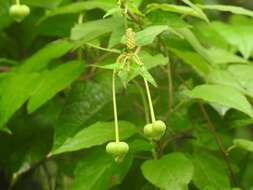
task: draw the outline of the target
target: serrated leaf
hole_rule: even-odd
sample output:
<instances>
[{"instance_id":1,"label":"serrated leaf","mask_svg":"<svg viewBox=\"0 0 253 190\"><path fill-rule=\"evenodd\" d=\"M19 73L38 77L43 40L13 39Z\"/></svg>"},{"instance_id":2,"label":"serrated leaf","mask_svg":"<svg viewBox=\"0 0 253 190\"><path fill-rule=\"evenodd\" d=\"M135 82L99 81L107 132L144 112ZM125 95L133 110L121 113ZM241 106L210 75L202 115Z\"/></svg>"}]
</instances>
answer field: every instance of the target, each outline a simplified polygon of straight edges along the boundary
<instances>
[{"instance_id":1,"label":"serrated leaf","mask_svg":"<svg viewBox=\"0 0 253 190\"><path fill-rule=\"evenodd\" d=\"M49 154L52 155L60 154L62 153L75 151L88 148L99 145L103 144L109 141L113 141L115 139L115 135L114 122L98 122L94 124L81 130L74 136L70 138L61 146L56 149L55 149ZM134 125L128 122L121 121L120 123L119 121L119 129L120 137L122 140L128 138L133 135L136 131Z\"/></svg>"},{"instance_id":2,"label":"serrated leaf","mask_svg":"<svg viewBox=\"0 0 253 190\"><path fill-rule=\"evenodd\" d=\"M244 95L239 91L234 88L228 86L216 85L201 85L196 87L187 94L192 98L199 98L211 103L215 103L229 107L233 108L242 112L243 112L253 118L253 110L250 104Z\"/></svg>"},{"instance_id":3,"label":"serrated leaf","mask_svg":"<svg viewBox=\"0 0 253 190\"><path fill-rule=\"evenodd\" d=\"M162 157L160 160L151 160L144 162L144 163L141 167L142 172L145 178L150 182L156 186L163 189L168 190L183 190L187 189L187 186L190 182L193 176L193 171L194 169L192 164L190 160L183 155L185 154L179 153L172 153Z\"/></svg>"},{"instance_id":4,"label":"serrated leaf","mask_svg":"<svg viewBox=\"0 0 253 190\"><path fill-rule=\"evenodd\" d=\"M234 138L233 143L235 147L243 149L250 152L253 152L253 141L248 140L244 139L235 139Z\"/></svg>"},{"instance_id":5,"label":"serrated leaf","mask_svg":"<svg viewBox=\"0 0 253 190\"><path fill-rule=\"evenodd\" d=\"M78 61L73 61L69 62L59 66L51 71L47 71L40 76L41 80L37 86L37 87L33 92L27 106L29 114L30 113L32 113L54 96L57 93L63 89L76 79L82 72L84 67L84 64Z\"/></svg>"}]
</instances>

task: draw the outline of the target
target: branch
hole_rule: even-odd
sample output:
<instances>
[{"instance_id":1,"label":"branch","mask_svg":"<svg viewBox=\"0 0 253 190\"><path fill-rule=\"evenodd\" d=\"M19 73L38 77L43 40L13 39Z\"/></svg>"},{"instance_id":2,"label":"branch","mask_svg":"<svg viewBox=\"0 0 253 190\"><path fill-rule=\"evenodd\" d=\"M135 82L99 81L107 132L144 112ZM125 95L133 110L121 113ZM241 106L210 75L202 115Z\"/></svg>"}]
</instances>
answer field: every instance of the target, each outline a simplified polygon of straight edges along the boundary
<instances>
[{"instance_id":1,"label":"branch","mask_svg":"<svg viewBox=\"0 0 253 190\"><path fill-rule=\"evenodd\" d=\"M221 153L224 159L226 167L228 171L230 177L233 184L234 185L238 185L238 183L234 172L228 156L225 148L214 126L206 110L202 104L200 104L200 108L203 114L203 115L207 122L209 128L211 132L215 139L216 143L218 146L219 150Z\"/></svg>"}]
</instances>

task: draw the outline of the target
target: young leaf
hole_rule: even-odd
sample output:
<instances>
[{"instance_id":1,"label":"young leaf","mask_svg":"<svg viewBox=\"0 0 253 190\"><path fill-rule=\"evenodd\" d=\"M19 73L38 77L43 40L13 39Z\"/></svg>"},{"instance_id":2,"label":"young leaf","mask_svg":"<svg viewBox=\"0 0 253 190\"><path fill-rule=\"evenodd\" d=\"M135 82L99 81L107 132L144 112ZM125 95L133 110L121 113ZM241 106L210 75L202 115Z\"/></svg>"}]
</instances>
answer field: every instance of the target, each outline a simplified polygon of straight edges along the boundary
<instances>
[{"instance_id":1,"label":"young leaf","mask_svg":"<svg viewBox=\"0 0 253 190\"><path fill-rule=\"evenodd\" d=\"M181 153L172 153L162 157L160 160L151 160L144 162L144 163L141 167L142 172L145 178L154 185L160 188L167 190L182 190L187 189L187 185L189 184L192 179L193 175L193 171L194 169L191 161L187 158Z\"/></svg>"},{"instance_id":2,"label":"young leaf","mask_svg":"<svg viewBox=\"0 0 253 190\"><path fill-rule=\"evenodd\" d=\"M103 144L109 141L113 141L115 139L115 135L114 122L97 122L97 123L85 128L77 133L76 135L70 138L61 146L56 149L53 149L50 155L54 155L58 154L80 150ZM133 135L136 131L135 127L131 123L122 121L120 122L119 123L120 133L120 137L122 140L128 138Z\"/></svg>"},{"instance_id":3,"label":"young leaf","mask_svg":"<svg viewBox=\"0 0 253 190\"><path fill-rule=\"evenodd\" d=\"M191 98L197 98L202 99L211 103L215 103L229 107L233 108L245 113L246 114L253 118L253 110L250 104L243 94L239 91L234 88L228 86L216 85L202 85L195 87L192 91L188 92L188 94Z\"/></svg>"}]
</instances>

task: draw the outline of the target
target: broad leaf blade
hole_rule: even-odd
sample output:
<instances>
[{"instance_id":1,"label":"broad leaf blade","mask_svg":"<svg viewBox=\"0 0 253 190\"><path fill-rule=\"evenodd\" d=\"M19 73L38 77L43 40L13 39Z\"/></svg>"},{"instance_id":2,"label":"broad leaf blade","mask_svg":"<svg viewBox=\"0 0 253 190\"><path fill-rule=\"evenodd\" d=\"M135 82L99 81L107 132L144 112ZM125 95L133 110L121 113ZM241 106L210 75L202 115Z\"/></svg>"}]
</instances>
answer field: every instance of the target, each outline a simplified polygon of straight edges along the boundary
<instances>
[{"instance_id":1,"label":"broad leaf blade","mask_svg":"<svg viewBox=\"0 0 253 190\"><path fill-rule=\"evenodd\" d=\"M28 112L31 113L33 112L50 99L57 93L63 89L76 79L82 72L84 67L84 64L78 61L72 61L62 65L51 71L44 73L40 76L41 80L37 87L34 91L31 98L30 99L28 105Z\"/></svg>"},{"instance_id":2,"label":"broad leaf blade","mask_svg":"<svg viewBox=\"0 0 253 190\"><path fill-rule=\"evenodd\" d=\"M146 179L156 186L163 189L168 190L182 190L187 189L187 186L190 182L193 176L193 166L191 161L184 156L184 154L180 153L173 153L164 156L159 160L152 160L144 162L144 163L141 168L143 174Z\"/></svg>"},{"instance_id":3,"label":"broad leaf blade","mask_svg":"<svg viewBox=\"0 0 253 190\"><path fill-rule=\"evenodd\" d=\"M86 127L82 130L79 131L76 135L71 138L68 139L63 145L56 149L51 152L51 155L60 154L60 153L76 151L82 149L84 149L103 144L109 141L113 141L115 139L115 135L114 122L99 122L87 127ZM127 138L131 136L136 132L135 128L131 123L121 121L123 122L119 122L119 127L120 137L122 140Z\"/></svg>"},{"instance_id":4,"label":"broad leaf blade","mask_svg":"<svg viewBox=\"0 0 253 190\"><path fill-rule=\"evenodd\" d=\"M195 87L193 90L188 93L189 96L193 98L198 98L202 99L211 103L215 103L229 107L233 108L245 113L246 114L253 118L253 112L252 108L250 104L244 95L239 91L233 88L228 86L216 85L202 85Z\"/></svg>"}]
</instances>

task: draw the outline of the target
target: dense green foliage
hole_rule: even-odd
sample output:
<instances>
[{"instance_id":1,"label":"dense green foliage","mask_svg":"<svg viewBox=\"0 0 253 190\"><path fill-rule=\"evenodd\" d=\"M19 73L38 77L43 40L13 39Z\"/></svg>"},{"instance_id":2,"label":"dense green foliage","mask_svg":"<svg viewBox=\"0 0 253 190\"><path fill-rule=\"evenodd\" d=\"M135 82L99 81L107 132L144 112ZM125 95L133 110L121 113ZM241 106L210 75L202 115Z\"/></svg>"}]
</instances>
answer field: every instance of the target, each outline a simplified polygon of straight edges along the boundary
<instances>
[{"instance_id":1,"label":"dense green foliage","mask_svg":"<svg viewBox=\"0 0 253 190\"><path fill-rule=\"evenodd\" d=\"M253 107L253 12L249 3L240 4L236 1L172 0L91 0L84 1L62 0L24 0L18 1L0 0L0 190L155 190L253 190Z\"/></svg>"}]
</instances>

